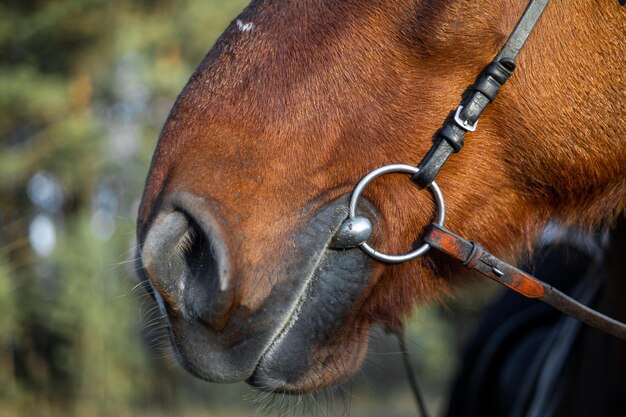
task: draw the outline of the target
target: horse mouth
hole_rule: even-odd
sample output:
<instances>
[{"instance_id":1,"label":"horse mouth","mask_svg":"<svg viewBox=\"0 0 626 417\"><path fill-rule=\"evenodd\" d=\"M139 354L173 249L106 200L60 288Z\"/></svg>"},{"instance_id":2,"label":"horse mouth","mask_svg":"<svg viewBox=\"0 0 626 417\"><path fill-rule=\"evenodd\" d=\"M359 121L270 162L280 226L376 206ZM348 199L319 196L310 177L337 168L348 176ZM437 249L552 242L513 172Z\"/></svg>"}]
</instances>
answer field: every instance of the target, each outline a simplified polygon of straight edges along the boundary
<instances>
[{"instance_id":1,"label":"horse mouth","mask_svg":"<svg viewBox=\"0 0 626 417\"><path fill-rule=\"evenodd\" d=\"M158 262L165 258L161 252L147 253L145 248L158 247L150 241L155 238L180 241L182 236L164 236L164 231L149 232L141 254L141 262L161 309L169 323L171 344L178 362L188 371L198 377L213 382L232 382L245 381L260 390L293 393L305 393L336 383L353 373L362 361L366 351L369 321L357 313L364 301L373 277L373 261L359 249L336 250L329 247L332 238L347 215L347 195L316 210L304 228L292 237L289 246L294 249L283 256L288 259L280 269L287 272L280 285L275 285L259 306L251 310L237 293L237 279L246 279L234 276L229 280L219 279L207 293L205 279L194 277L189 265L198 265L197 259L172 261L160 268ZM175 211L160 224L175 223L177 227L165 226L167 234L174 229L188 233L182 217ZM376 218L375 210L366 202L367 215ZM193 245L186 257L205 252L193 249ZM214 229L209 235L216 239ZM154 276L166 273L170 277ZM186 213L194 211L186 207Z\"/></svg>"},{"instance_id":2,"label":"horse mouth","mask_svg":"<svg viewBox=\"0 0 626 417\"><path fill-rule=\"evenodd\" d=\"M334 383L351 374L360 364L366 352L367 342L368 323L355 315L370 280L372 262L362 251L355 249L340 251L326 247L306 282L302 293L295 302L290 315L279 332L261 357L254 372L247 382L260 389L267 391L291 393L301 393L315 390Z\"/></svg>"}]
</instances>

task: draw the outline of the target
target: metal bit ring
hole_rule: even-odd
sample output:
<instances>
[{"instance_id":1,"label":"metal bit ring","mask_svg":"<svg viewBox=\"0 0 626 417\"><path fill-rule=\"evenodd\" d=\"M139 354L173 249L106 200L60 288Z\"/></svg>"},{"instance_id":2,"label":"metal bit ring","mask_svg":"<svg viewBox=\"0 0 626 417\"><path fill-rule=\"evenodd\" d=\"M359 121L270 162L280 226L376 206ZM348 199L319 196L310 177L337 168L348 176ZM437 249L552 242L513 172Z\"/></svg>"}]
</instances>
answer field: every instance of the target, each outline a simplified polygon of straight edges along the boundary
<instances>
[{"instance_id":1,"label":"metal bit ring","mask_svg":"<svg viewBox=\"0 0 626 417\"><path fill-rule=\"evenodd\" d=\"M355 187L351 196L349 208L349 218L353 220L356 216L356 209L359 197L365 188L371 181L380 176L391 173L406 173L412 175L416 174L419 170L414 166L403 164L392 164L383 166L372 171L360 180ZM364 241L358 245L363 251L373 258L386 263L401 263L411 260L424 254L430 249L430 245L424 243L416 249L408 253L400 255L391 255L380 252L373 248ZM437 184L433 181L428 187L432 193L437 206L438 215L435 223L443 228L445 219L445 202L441 191Z\"/></svg>"}]
</instances>

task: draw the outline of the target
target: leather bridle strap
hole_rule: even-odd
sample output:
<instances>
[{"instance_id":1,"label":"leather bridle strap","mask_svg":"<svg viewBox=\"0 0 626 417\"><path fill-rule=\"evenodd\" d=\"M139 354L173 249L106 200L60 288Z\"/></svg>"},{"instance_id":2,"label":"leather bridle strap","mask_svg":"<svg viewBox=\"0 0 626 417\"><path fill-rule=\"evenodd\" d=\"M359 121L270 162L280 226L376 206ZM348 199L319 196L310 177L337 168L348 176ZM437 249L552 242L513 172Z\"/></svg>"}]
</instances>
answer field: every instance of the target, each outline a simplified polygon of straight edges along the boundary
<instances>
[{"instance_id":1,"label":"leather bridle strap","mask_svg":"<svg viewBox=\"0 0 626 417\"><path fill-rule=\"evenodd\" d=\"M531 0L506 43L496 57L482 72L475 83L471 87L471 93L458 107L453 117L449 117L436 135L436 141L418 166L419 171L411 178L421 187L426 187L430 185L452 153L459 152L464 144L464 137L467 132L475 130L479 118L488 105L495 100L500 88L509 78L515 68L515 60L548 3L548 0Z\"/></svg>"},{"instance_id":2,"label":"leather bridle strap","mask_svg":"<svg viewBox=\"0 0 626 417\"><path fill-rule=\"evenodd\" d=\"M475 242L467 240L433 223L425 236L424 241L432 247L445 253L459 260L464 267L474 270L528 298L539 299L582 322L626 341L626 325L589 308L542 281L516 268L492 255Z\"/></svg>"}]
</instances>

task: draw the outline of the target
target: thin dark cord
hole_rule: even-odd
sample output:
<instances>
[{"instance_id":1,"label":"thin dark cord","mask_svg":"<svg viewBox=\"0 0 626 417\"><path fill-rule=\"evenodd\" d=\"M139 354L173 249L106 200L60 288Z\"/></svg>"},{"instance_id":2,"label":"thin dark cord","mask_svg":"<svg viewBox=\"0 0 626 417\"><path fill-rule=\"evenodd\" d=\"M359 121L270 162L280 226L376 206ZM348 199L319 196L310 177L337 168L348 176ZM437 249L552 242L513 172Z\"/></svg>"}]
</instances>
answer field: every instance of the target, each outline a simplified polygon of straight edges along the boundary
<instances>
[{"instance_id":1,"label":"thin dark cord","mask_svg":"<svg viewBox=\"0 0 626 417\"><path fill-rule=\"evenodd\" d=\"M402 330L398 332L395 332L401 352L408 381L419 411L422 417L428 417L429 415L426 408L424 399L418 386L409 354L406 344L405 334Z\"/></svg>"}]
</instances>

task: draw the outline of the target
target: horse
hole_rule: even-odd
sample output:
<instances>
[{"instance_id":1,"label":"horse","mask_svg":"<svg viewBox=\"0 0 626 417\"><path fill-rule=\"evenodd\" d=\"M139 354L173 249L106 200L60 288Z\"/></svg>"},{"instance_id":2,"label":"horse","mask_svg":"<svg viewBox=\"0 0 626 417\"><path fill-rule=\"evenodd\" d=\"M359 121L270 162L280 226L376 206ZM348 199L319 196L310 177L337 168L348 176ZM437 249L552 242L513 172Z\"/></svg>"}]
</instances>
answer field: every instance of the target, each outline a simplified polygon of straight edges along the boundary
<instances>
[{"instance_id":1,"label":"horse","mask_svg":"<svg viewBox=\"0 0 626 417\"><path fill-rule=\"evenodd\" d=\"M391 265L377 262L358 248L336 250L331 242L348 214L347 203L354 186L365 173L388 163L420 161L431 146L436 131L467 88L505 42L525 6L525 1L417 0L314 0L298 1L254 0L228 27L196 69L176 101L161 132L149 171L137 218L138 264L146 286L167 316L171 345L180 364L197 377L217 383L244 381L264 391L300 394L318 390L342 381L358 369L368 347L368 330L373 324L396 330L417 304L443 300L469 276L457 264L432 251L410 262ZM609 227L626 209L626 145L624 134L624 9L614 0L552 0L519 57L516 72L481 119L480 129L468 136L463 152L452 156L436 179L447 201L446 226L480 243L494 255L512 262L531 252L543 227L552 220L586 230ZM367 188L357 210L372 220L374 231L368 243L387 253L403 253L421 240L436 211L430 194L411 184L403 175L381 176Z\"/></svg>"}]
</instances>

